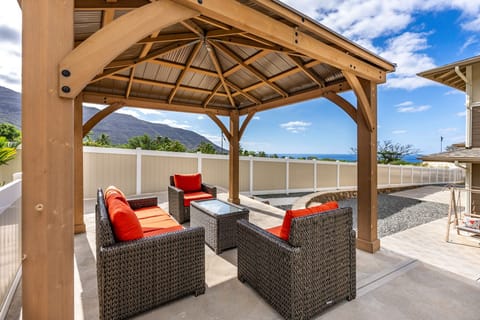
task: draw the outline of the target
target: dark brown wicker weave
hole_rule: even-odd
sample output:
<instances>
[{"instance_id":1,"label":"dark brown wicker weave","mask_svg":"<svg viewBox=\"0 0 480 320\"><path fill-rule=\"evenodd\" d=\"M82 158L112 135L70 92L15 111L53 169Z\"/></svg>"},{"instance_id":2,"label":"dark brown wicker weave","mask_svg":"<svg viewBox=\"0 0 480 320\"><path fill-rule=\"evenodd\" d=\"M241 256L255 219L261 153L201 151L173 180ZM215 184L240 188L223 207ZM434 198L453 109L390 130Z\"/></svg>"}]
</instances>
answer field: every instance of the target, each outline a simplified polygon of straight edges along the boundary
<instances>
[{"instance_id":1,"label":"dark brown wicker weave","mask_svg":"<svg viewBox=\"0 0 480 320\"><path fill-rule=\"evenodd\" d=\"M244 220L238 221L238 277L240 281L249 283L276 310L287 319L309 319L333 304L344 299L350 300L356 297L356 271L355 232L352 228L352 208L340 208L333 211L292 219L289 242L285 241L262 229Z\"/></svg>"},{"instance_id":2,"label":"dark brown wicker weave","mask_svg":"<svg viewBox=\"0 0 480 320\"><path fill-rule=\"evenodd\" d=\"M218 254L227 249L236 247L237 243L237 220L244 219L248 220L249 216L249 210L245 208L231 204L221 200L215 199L218 201L225 203L234 208L232 213L224 214L218 214L214 212L211 212L202 207L202 203L212 200L207 200L195 201L191 203L191 218L190 225L204 227L205 229L205 243L209 246Z\"/></svg>"},{"instance_id":3,"label":"dark brown wicker weave","mask_svg":"<svg viewBox=\"0 0 480 320\"><path fill-rule=\"evenodd\" d=\"M185 222L190 220L190 206L184 206L184 191L181 189L175 187L174 181L174 177L170 175L170 184L168 187L168 199L169 213L181 224ZM202 191L211 194L215 199L217 195L217 191L216 187L202 182L201 187Z\"/></svg>"},{"instance_id":4,"label":"dark brown wicker weave","mask_svg":"<svg viewBox=\"0 0 480 320\"><path fill-rule=\"evenodd\" d=\"M205 293L205 261L204 228L192 228L127 242L116 242L105 205L103 192L100 188L97 193L96 218L97 279L98 285L99 313L100 319L124 319L156 307L161 304L179 297L193 293L197 295ZM129 201L135 209L144 206L158 205L156 198Z\"/></svg>"}]
</instances>

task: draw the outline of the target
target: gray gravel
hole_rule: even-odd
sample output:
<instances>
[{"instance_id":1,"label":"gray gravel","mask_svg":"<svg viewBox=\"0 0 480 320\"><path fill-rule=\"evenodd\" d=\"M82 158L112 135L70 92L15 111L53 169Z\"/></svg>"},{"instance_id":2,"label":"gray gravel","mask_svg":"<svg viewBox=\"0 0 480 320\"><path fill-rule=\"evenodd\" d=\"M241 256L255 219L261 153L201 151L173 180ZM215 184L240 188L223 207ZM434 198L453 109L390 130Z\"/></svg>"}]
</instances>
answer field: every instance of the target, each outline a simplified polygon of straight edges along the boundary
<instances>
[{"instance_id":1,"label":"gray gravel","mask_svg":"<svg viewBox=\"0 0 480 320\"><path fill-rule=\"evenodd\" d=\"M379 239L380 238L426 223L448 216L448 205L440 203L430 202L385 194L378 194L378 222L377 226ZM352 207L354 220L354 229L357 225L357 198L338 201L340 207Z\"/></svg>"}]
</instances>

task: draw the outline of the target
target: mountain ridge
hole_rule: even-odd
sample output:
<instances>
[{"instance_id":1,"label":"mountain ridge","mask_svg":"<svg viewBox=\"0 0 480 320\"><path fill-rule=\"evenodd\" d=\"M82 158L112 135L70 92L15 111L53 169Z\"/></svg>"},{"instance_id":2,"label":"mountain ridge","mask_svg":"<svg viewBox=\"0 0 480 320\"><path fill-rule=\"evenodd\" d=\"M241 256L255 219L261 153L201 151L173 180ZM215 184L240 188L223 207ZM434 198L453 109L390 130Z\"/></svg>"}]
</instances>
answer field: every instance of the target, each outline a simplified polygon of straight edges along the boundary
<instances>
[{"instance_id":1,"label":"mountain ridge","mask_svg":"<svg viewBox=\"0 0 480 320\"><path fill-rule=\"evenodd\" d=\"M164 124L154 123L139 119L129 115L114 112L103 119L90 131L94 138L103 133L108 135L112 144L126 144L130 138L146 134L154 138L158 136L164 137L181 142L189 150L195 150L202 142L212 144L217 152L222 152L221 148L203 136L193 131L169 126ZM21 94L7 88L0 86L0 123L6 122L12 124L21 129ZM83 124L101 109L96 108L83 106Z\"/></svg>"}]
</instances>

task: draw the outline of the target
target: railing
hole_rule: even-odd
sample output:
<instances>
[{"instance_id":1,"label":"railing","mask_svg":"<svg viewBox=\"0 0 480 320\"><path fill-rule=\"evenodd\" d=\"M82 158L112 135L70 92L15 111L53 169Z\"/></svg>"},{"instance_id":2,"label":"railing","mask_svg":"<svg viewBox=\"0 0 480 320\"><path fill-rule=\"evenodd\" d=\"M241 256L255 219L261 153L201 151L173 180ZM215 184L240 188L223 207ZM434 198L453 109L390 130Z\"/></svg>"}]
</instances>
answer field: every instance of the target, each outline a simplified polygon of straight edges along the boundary
<instances>
[{"instance_id":1,"label":"railing","mask_svg":"<svg viewBox=\"0 0 480 320\"><path fill-rule=\"evenodd\" d=\"M10 303L21 276L21 254L22 250L21 243L21 180L16 180L0 188L0 308L0 319L4 319Z\"/></svg>"},{"instance_id":2,"label":"railing","mask_svg":"<svg viewBox=\"0 0 480 320\"><path fill-rule=\"evenodd\" d=\"M84 198L94 198L97 187L105 187L109 185L115 185L123 189L126 194L136 194L166 191L170 175L176 173L202 172L204 181L224 188L228 188L228 155L212 155L197 153L162 152L156 151L106 148L84 147ZM328 161L248 157L240 157L240 192L247 194L289 193L302 192L311 192L335 189L348 189L355 188L357 184L357 164L335 161ZM397 186L457 183L462 183L464 179L464 170L457 168L436 168L412 166L378 165L378 187L393 187Z\"/></svg>"}]
</instances>

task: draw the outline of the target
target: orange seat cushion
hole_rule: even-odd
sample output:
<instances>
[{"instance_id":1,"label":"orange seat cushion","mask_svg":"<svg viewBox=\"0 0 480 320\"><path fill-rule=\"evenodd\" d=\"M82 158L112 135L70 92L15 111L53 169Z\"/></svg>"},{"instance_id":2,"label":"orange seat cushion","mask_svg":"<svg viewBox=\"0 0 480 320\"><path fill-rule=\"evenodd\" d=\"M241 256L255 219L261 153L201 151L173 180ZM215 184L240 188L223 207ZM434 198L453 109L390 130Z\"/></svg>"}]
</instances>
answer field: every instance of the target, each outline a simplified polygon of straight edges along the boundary
<instances>
[{"instance_id":1,"label":"orange seat cushion","mask_svg":"<svg viewBox=\"0 0 480 320\"><path fill-rule=\"evenodd\" d=\"M131 209L129 205L116 196L109 200L109 204L108 211L113 230L115 236L118 241L127 241L139 239L143 237L143 231L139 221L133 210Z\"/></svg>"},{"instance_id":2,"label":"orange seat cushion","mask_svg":"<svg viewBox=\"0 0 480 320\"><path fill-rule=\"evenodd\" d=\"M184 229L185 228L176 221L166 212L162 208L158 207L148 207L146 208L142 208L135 211L140 223L144 236L144 237L148 237Z\"/></svg>"},{"instance_id":3,"label":"orange seat cushion","mask_svg":"<svg viewBox=\"0 0 480 320\"><path fill-rule=\"evenodd\" d=\"M174 183L176 188L182 189L185 193L202 191L201 190L201 186L202 180L200 172L195 174L187 174L183 175L177 174L174 175Z\"/></svg>"},{"instance_id":4,"label":"orange seat cushion","mask_svg":"<svg viewBox=\"0 0 480 320\"><path fill-rule=\"evenodd\" d=\"M193 192L191 193L185 193L184 196L184 206L186 207L190 206L190 203L191 201L200 200L210 199L214 197L210 194L205 192Z\"/></svg>"},{"instance_id":5,"label":"orange seat cushion","mask_svg":"<svg viewBox=\"0 0 480 320\"><path fill-rule=\"evenodd\" d=\"M270 233L271 233L276 236L280 238L280 230L281 232L282 225L280 225L278 226L266 229L265 230Z\"/></svg>"},{"instance_id":6,"label":"orange seat cushion","mask_svg":"<svg viewBox=\"0 0 480 320\"><path fill-rule=\"evenodd\" d=\"M318 206L303 209L291 210L287 210L282 224L279 237L287 241L288 241L292 219L299 217L306 216L322 212L332 210L338 208L338 203L335 201L331 201Z\"/></svg>"}]
</instances>

